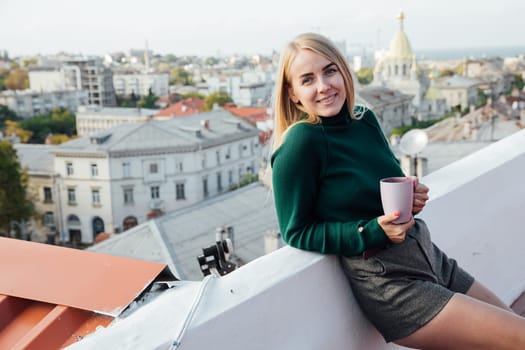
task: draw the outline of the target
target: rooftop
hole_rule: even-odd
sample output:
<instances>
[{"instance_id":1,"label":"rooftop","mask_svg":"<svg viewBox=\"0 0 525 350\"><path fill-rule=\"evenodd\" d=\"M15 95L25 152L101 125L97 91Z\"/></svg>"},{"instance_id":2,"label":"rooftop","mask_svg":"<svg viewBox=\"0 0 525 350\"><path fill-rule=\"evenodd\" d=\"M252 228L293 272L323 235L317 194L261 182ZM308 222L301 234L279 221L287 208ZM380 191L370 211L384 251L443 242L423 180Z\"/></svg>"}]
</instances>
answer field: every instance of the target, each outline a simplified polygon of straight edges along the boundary
<instances>
[{"instance_id":1,"label":"rooftop","mask_svg":"<svg viewBox=\"0 0 525 350\"><path fill-rule=\"evenodd\" d=\"M165 269L166 265L66 248L8 238L0 238L0 327L0 349L56 349L73 343L100 327L106 327L127 308L140 295L144 292Z\"/></svg>"},{"instance_id":2,"label":"rooftop","mask_svg":"<svg viewBox=\"0 0 525 350\"><path fill-rule=\"evenodd\" d=\"M70 347L75 350L100 348L123 349L203 349L209 347L211 338L216 349L276 349L400 349L392 344L387 344L363 316L351 295L349 287L335 257L302 251L289 247L284 247L272 253L261 257L222 277L209 276L200 282L185 283L174 287L107 328L96 332ZM520 131L481 150L424 177L422 181L430 187L431 198L421 216L431 228L434 242L510 305L518 307L525 288L525 259L521 259L525 238L523 234L522 209L525 205L525 188L522 184L522 174L525 167L525 131Z\"/></svg>"},{"instance_id":3,"label":"rooftop","mask_svg":"<svg viewBox=\"0 0 525 350\"><path fill-rule=\"evenodd\" d=\"M235 254L238 265L243 265L265 254L264 244L265 234L279 231L275 215L272 196L268 189L260 183L256 183L186 208L180 209L144 223L93 246L89 250L120 256L136 258L166 264L174 275L179 279L184 280L200 281L203 277L196 257L202 254L202 249L216 243L215 235L217 228L232 226L234 236L233 240Z\"/></svg>"},{"instance_id":4,"label":"rooftop","mask_svg":"<svg viewBox=\"0 0 525 350\"><path fill-rule=\"evenodd\" d=\"M199 281L179 281L163 282L167 264L143 261L5 238L0 240L0 348L60 348L66 346L71 350L94 349L208 349L212 338L214 348L235 350L300 349L356 349L381 350L402 348L385 342L363 316L353 297L335 256L317 254L286 247L255 259L221 278L210 275ZM525 205L525 188L522 184L525 165L525 130L521 130L422 178L431 190L428 204L421 216L430 226L434 242L517 311L525 312L525 261L522 257L525 238L523 234L522 209ZM184 225L183 217L198 221L198 230L209 230L217 223L206 215L229 216L232 209L238 211L239 220L254 210L243 212L242 201L236 207L222 206L211 200L202 217L185 211L164 220L163 231L175 231L172 239L177 239L178 225ZM79 321L63 323L66 308L88 315ZM152 283L163 283L168 289L150 294ZM36 315L38 321L26 322L28 314L20 309ZM44 339L58 339L53 345L35 342ZM246 224L261 225L254 218L246 217ZM16 313L3 312L21 304ZM78 332L65 325L80 324ZM246 188L247 193L255 188Z\"/></svg>"},{"instance_id":5,"label":"rooftop","mask_svg":"<svg viewBox=\"0 0 525 350\"><path fill-rule=\"evenodd\" d=\"M191 151L241 139L258 134L257 129L222 109L220 110L190 115L183 118L177 118L166 120L153 120L146 123L136 124L122 124L95 134L78 138L60 145L56 153L108 153L116 154L147 150L151 152L162 151L168 149L172 152L178 152ZM103 143L93 143L91 138L105 136L110 135ZM207 122L203 127L203 121Z\"/></svg>"}]
</instances>

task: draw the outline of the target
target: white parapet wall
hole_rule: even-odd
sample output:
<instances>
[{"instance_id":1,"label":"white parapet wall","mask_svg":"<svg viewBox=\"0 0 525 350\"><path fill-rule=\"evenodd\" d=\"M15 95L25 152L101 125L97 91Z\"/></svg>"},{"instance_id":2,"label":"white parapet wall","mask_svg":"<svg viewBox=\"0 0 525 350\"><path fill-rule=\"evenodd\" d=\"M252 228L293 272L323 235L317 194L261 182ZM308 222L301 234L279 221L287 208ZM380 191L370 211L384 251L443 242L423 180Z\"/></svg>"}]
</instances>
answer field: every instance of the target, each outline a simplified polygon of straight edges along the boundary
<instances>
[{"instance_id":1,"label":"white parapet wall","mask_svg":"<svg viewBox=\"0 0 525 350\"><path fill-rule=\"evenodd\" d=\"M102 329L70 347L74 349L168 349L199 350L203 349L254 350L282 349L287 350L363 350L402 349L386 342L364 317L355 301L336 257L316 254L285 247L252 262L223 277L206 279L201 282L184 283L165 292L126 317L116 321L106 329ZM525 232L522 218L525 206L525 131L522 131L421 179L431 190L431 198L421 216L429 225L435 242L478 279L492 289L509 304L525 289L525 259L522 252L525 245Z\"/></svg>"}]
</instances>

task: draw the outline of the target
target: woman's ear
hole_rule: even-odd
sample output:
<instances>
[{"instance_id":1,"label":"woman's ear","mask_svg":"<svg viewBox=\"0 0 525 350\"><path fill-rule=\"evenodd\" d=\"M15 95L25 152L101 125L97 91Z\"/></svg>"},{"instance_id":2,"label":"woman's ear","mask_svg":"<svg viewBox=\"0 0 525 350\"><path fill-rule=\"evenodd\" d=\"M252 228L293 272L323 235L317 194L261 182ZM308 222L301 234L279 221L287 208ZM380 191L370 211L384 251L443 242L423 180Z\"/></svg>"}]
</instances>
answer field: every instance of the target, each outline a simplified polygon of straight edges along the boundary
<instances>
[{"instance_id":1,"label":"woman's ear","mask_svg":"<svg viewBox=\"0 0 525 350\"><path fill-rule=\"evenodd\" d=\"M289 96L293 103L297 104L298 102L299 104L299 99L297 98L293 92L293 89L290 87L288 87L288 92Z\"/></svg>"}]
</instances>

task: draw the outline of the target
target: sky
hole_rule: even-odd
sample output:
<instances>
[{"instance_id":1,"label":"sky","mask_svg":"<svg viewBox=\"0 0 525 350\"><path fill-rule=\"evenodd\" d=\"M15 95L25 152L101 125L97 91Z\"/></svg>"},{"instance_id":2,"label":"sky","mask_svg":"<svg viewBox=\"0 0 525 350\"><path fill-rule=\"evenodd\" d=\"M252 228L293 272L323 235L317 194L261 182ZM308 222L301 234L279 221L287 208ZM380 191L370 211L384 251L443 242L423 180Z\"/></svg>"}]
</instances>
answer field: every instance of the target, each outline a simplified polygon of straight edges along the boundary
<instances>
[{"instance_id":1,"label":"sky","mask_svg":"<svg viewBox=\"0 0 525 350\"><path fill-rule=\"evenodd\" d=\"M90 55L102 55L109 52L127 52L132 48L144 48L147 40L149 49L160 54L211 56L266 54L278 51L297 34L308 31L319 32L336 41L345 41L349 50L364 47L387 48L392 37L399 27L396 17L401 9L405 14L404 28L414 50L429 49L517 46L525 46L523 24L525 20L525 0L500 0L494 1L472 0L336 0L264 0L260 1L240 0L57 0L0 0L0 50L7 50L11 58L22 55L49 54L61 52Z\"/></svg>"}]
</instances>

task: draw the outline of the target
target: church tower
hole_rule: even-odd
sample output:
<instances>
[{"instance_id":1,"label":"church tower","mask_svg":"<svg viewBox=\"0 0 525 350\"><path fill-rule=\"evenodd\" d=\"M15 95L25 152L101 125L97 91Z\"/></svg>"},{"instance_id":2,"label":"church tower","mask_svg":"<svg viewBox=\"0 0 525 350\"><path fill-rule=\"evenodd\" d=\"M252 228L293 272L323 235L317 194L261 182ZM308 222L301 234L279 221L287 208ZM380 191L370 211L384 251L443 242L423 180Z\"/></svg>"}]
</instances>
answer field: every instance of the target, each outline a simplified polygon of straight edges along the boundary
<instances>
[{"instance_id":1,"label":"church tower","mask_svg":"<svg viewBox=\"0 0 525 350\"><path fill-rule=\"evenodd\" d=\"M386 55L375 64L374 71L374 79L373 84L385 86L392 89L398 90L406 94L413 95L414 114L416 115L429 84L428 80L424 75L418 74L418 69L415 55L413 52L408 38L404 31L404 22L405 16L402 11L397 17L399 24L399 28L391 40L389 49Z\"/></svg>"}]
</instances>

